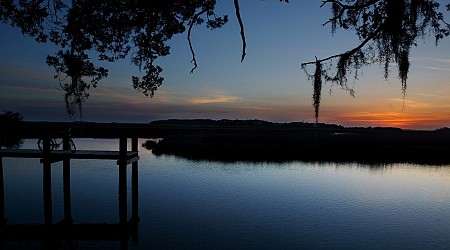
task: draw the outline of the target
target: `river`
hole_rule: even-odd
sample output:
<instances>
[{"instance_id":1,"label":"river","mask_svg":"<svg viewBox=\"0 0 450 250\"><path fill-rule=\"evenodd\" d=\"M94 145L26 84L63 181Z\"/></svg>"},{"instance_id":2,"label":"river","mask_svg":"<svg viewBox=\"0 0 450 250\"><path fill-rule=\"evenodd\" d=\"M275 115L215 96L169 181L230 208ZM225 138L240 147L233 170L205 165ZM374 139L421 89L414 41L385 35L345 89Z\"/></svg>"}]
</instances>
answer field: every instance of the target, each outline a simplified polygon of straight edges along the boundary
<instances>
[{"instance_id":1,"label":"river","mask_svg":"<svg viewBox=\"0 0 450 250\"><path fill-rule=\"evenodd\" d=\"M332 163L291 162L285 163L225 163L187 160L172 156L154 156L150 151L140 147L139 174L139 240L126 242L128 249L194 249L231 248L235 249L362 248L366 249L397 248L448 249L450 244L450 166L428 166L407 164L371 165ZM115 161L97 160L71 160L72 215L75 223L118 223L118 168ZM42 167L38 159L4 158L5 213L9 224L43 223ZM62 163L54 163L52 168L53 221L63 220ZM118 150L118 140L74 139L78 149ZM75 242L78 249L120 249L121 245L114 241L86 241ZM41 241L10 241L2 242L3 249L31 248L43 246ZM36 140L26 140L22 148L36 148ZM128 197L131 198L131 166L128 170ZM132 208L129 204L129 217Z\"/></svg>"}]
</instances>

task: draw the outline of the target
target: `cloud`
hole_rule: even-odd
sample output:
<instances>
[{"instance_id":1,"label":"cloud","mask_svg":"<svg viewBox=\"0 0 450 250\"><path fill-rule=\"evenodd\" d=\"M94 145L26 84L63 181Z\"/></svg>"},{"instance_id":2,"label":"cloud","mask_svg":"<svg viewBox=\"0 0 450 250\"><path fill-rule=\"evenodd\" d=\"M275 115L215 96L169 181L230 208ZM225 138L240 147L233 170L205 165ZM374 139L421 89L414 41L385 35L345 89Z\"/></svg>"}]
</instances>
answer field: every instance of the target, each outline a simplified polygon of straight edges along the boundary
<instances>
[{"instance_id":1,"label":"cloud","mask_svg":"<svg viewBox=\"0 0 450 250\"><path fill-rule=\"evenodd\" d=\"M448 68L448 64L450 64L450 59L444 58L424 57L416 57L412 58L412 61L419 61L426 64L431 64L434 66L425 66L417 65L411 66L414 68L418 68L431 70L438 71L450 71L450 68Z\"/></svg>"},{"instance_id":2,"label":"cloud","mask_svg":"<svg viewBox=\"0 0 450 250\"><path fill-rule=\"evenodd\" d=\"M51 88L52 87L36 87L27 85L23 85L3 84L0 83L0 99L2 99L1 103L5 103L6 98L11 102L26 102L32 105L37 103L34 102L43 102L50 101L63 100L64 92L60 90L55 87Z\"/></svg>"},{"instance_id":3,"label":"cloud","mask_svg":"<svg viewBox=\"0 0 450 250\"><path fill-rule=\"evenodd\" d=\"M450 59L437 58L431 57L413 57L412 60L415 61L430 61L444 63L450 63Z\"/></svg>"},{"instance_id":4,"label":"cloud","mask_svg":"<svg viewBox=\"0 0 450 250\"><path fill-rule=\"evenodd\" d=\"M439 98L448 98L448 96L442 95L433 94L425 93L417 93L417 95L422 96L428 97Z\"/></svg>"},{"instance_id":5,"label":"cloud","mask_svg":"<svg viewBox=\"0 0 450 250\"><path fill-rule=\"evenodd\" d=\"M206 97L202 97L192 98L188 100L189 103L194 104L201 104L220 103L225 103L238 102L243 99L242 98L233 96L221 95L212 95L214 96Z\"/></svg>"},{"instance_id":6,"label":"cloud","mask_svg":"<svg viewBox=\"0 0 450 250\"><path fill-rule=\"evenodd\" d=\"M412 66L415 68L427 69L441 71L450 71L450 69L446 68L435 67L423 66Z\"/></svg>"},{"instance_id":7,"label":"cloud","mask_svg":"<svg viewBox=\"0 0 450 250\"><path fill-rule=\"evenodd\" d=\"M7 79L10 81L14 80L16 82L26 82L33 81L35 84L37 80L47 84L50 82L53 84L58 82L52 77L56 74L47 67L43 68L38 68L31 66L17 65L13 65L4 63L0 63L0 67L1 79Z\"/></svg>"},{"instance_id":8,"label":"cloud","mask_svg":"<svg viewBox=\"0 0 450 250\"><path fill-rule=\"evenodd\" d=\"M409 99L405 99L391 98L387 100L394 102L402 104L403 108L425 108L430 106L430 104L428 103L416 101Z\"/></svg>"}]
</instances>

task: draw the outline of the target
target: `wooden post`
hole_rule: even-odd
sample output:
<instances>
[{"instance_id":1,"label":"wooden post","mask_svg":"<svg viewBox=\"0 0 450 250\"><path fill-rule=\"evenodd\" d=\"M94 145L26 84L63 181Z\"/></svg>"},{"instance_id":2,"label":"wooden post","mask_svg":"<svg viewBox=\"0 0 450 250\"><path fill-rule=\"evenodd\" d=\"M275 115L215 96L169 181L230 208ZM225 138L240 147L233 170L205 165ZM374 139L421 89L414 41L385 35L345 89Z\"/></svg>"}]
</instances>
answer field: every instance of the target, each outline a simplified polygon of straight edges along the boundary
<instances>
[{"instance_id":1,"label":"wooden post","mask_svg":"<svg viewBox=\"0 0 450 250\"><path fill-rule=\"evenodd\" d=\"M63 160L63 183L64 205L64 223L71 224L73 223L73 220L71 210L71 179L70 158L67 158ZM68 138L64 138L63 141L63 150L69 150L69 143Z\"/></svg>"},{"instance_id":2,"label":"wooden post","mask_svg":"<svg viewBox=\"0 0 450 250\"><path fill-rule=\"evenodd\" d=\"M0 126L0 149L2 149L3 142L2 135L3 131L2 133L3 127Z\"/></svg>"},{"instance_id":3,"label":"wooden post","mask_svg":"<svg viewBox=\"0 0 450 250\"><path fill-rule=\"evenodd\" d=\"M134 223L138 223L139 221L138 206L138 161L134 161L132 164L132 193L132 215L131 222ZM136 136L132 138L132 151L134 152L138 152L138 139Z\"/></svg>"},{"instance_id":4,"label":"wooden post","mask_svg":"<svg viewBox=\"0 0 450 250\"><path fill-rule=\"evenodd\" d=\"M130 249L128 247L128 239L126 237L122 236L120 240L120 250L126 250Z\"/></svg>"},{"instance_id":5,"label":"wooden post","mask_svg":"<svg viewBox=\"0 0 450 250\"><path fill-rule=\"evenodd\" d=\"M3 168L3 160L1 156L0 158L0 225L5 225L6 223L5 211L4 200L4 187ZM0 128L0 151L2 148L2 128Z\"/></svg>"},{"instance_id":6,"label":"wooden post","mask_svg":"<svg viewBox=\"0 0 450 250\"><path fill-rule=\"evenodd\" d=\"M121 137L119 141L119 156L120 154L119 161L119 223L122 224L126 224L127 222L127 170L126 172L127 161L126 157L127 151L127 138L125 137Z\"/></svg>"},{"instance_id":7,"label":"wooden post","mask_svg":"<svg viewBox=\"0 0 450 250\"><path fill-rule=\"evenodd\" d=\"M5 225L6 223L5 211L4 194L4 187L3 168L3 164L2 157L0 157L0 225Z\"/></svg>"},{"instance_id":8,"label":"wooden post","mask_svg":"<svg viewBox=\"0 0 450 250\"><path fill-rule=\"evenodd\" d=\"M44 221L46 225L51 225L52 223L52 208L51 185L51 169L50 146L50 139L49 137L45 137L43 141L44 156L43 163L43 184L44 206Z\"/></svg>"}]
</instances>

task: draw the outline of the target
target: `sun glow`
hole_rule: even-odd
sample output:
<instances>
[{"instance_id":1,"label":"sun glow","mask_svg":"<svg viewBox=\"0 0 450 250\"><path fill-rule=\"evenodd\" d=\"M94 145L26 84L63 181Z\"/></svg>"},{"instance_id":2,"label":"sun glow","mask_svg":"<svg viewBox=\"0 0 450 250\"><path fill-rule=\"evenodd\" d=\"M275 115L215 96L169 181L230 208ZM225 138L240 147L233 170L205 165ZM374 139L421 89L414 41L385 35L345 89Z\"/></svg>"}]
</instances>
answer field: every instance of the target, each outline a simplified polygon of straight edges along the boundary
<instances>
[{"instance_id":1,"label":"sun glow","mask_svg":"<svg viewBox=\"0 0 450 250\"><path fill-rule=\"evenodd\" d=\"M396 127L407 129L434 129L445 126L446 124L450 124L450 114L437 114L427 113L417 114L397 112L359 112L351 114L346 113L341 115L342 120L349 124L368 126Z\"/></svg>"}]
</instances>

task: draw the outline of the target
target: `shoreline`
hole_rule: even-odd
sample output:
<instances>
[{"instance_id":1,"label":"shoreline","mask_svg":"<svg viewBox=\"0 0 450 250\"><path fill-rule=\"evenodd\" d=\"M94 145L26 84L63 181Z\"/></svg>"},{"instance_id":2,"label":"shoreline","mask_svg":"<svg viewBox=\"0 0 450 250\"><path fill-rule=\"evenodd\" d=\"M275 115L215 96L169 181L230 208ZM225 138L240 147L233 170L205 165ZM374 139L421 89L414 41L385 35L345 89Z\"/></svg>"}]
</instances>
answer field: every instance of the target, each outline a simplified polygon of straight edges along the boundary
<instances>
[{"instance_id":1,"label":"shoreline","mask_svg":"<svg viewBox=\"0 0 450 250\"><path fill-rule=\"evenodd\" d=\"M257 120L203 120L172 120L158 121L146 124L114 123L87 123L81 122L65 123L43 122L22 122L13 126L0 125L1 135L16 136L23 138L38 138L71 128L72 138L117 138L125 136L153 139L158 139L158 143L148 143L147 148L152 150L155 155L173 155L193 160L205 160L229 162L240 161L265 161L276 162L297 161L330 162L389 163L409 163L443 165L450 165L450 129L446 128L433 131L413 130L404 130L396 128L347 128L342 126L330 124L294 123L274 123Z\"/></svg>"}]
</instances>

